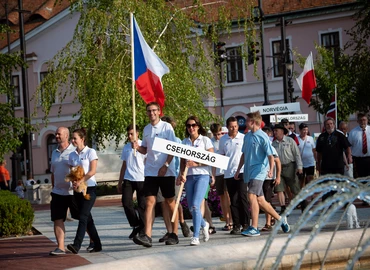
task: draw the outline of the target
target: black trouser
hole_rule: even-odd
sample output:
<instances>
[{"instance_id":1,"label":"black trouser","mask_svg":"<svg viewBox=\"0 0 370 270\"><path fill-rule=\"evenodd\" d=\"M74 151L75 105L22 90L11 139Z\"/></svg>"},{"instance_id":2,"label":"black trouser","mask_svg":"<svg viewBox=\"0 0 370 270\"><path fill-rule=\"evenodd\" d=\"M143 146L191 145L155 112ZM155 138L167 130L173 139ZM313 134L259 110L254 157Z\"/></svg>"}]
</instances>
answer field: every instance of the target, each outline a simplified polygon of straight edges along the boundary
<instances>
[{"instance_id":1,"label":"black trouser","mask_svg":"<svg viewBox=\"0 0 370 270\"><path fill-rule=\"evenodd\" d=\"M0 190L10 190L10 180L7 181L8 186L7 187L5 182L0 182Z\"/></svg>"},{"instance_id":2,"label":"black trouser","mask_svg":"<svg viewBox=\"0 0 370 270\"><path fill-rule=\"evenodd\" d=\"M136 181L124 180L122 184L122 196L121 200L124 208L125 213L131 227L138 227L144 228L144 224L145 202L145 198L143 190L144 185L144 181ZM138 216L134 207L133 198L133 194L135 190L138 204L137 208L139 216Z\"/></svg>"},{"instance_id":3,"label":"black trouser","mask_svg":"<svg viewBox=\"0 0 370 270\"><path fill-rule=\"evenodd\" d=\"M87 192L90 196L90 200L85 200L82 193L74 192L74 197L76 201L79 211L79 221L77 230L73 245L79 250L83 241L87 229L89 233L90 238L94 243L96 248L101 247L101 242L97 231L91 214L91 210L95 202L96 198L96 186L92 187L88 187Z\"/></svg>"},{"instance_id":4,"label":"black trouser","mask_svg":"<svg viewBox=\"0 0 370 270\"><path fill-rule=\"evenodd\" d=\"M225 178L226 183L231 205L230 206L234 226L238 226L246 224L248 227L250 224L250 217L249 204L247 196L248 192L247 184L243 180L243 174L239 174L240 181L233 178Z\"/></svg>"},{"instance_id":5,"label":"black trouser","mask_svg":"<svg viewBox=\"0 0 370 270\"><path fill-rule=\"evenodd\" d=\"M370 157L353 157L354 167L354 168L356 172L356 177L365 177L370 175Z\"/></svg>"},{"instance_id":6,"label":"black trouser","mask_svg":"<svg viewBox=\"0 0 370 270\"><path fill-rule=\"evenodd\" d=\"M322 169L321 171L321 175L334 174L339 174L344 175L344 167L340 168L326 169ZM337 192L335 191L330 191L323 195L322 200L323 201L325 201L328 197L332 196ZM327 182L329 181L324 181Z\"/></svg>"}]
</instances>

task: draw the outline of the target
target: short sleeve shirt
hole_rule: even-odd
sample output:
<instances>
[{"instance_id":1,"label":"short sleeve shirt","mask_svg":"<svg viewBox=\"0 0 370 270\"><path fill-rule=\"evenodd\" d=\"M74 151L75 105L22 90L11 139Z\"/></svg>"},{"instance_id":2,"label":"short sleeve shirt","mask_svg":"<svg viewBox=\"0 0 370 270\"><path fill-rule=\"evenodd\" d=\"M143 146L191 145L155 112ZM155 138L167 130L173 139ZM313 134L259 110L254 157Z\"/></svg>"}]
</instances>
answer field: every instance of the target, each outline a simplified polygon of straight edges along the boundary
<instances>
[{"instance_id":1,"label":"short sleeve shirt","mask_svg":"<svg viewBox=\"0 0 370 270\"><path fill-rule=\"evenodd\" d=\"M310 166L315 166L315 160L314 156L313 151L315 148L315 143L312 137L308 136L307 135L305 140L300 139L302 138L298 136L299 144L299 148L302 160L303 166L305 168L312 167Z\"/></svg>"},{"instance_id":2,"label":"short sleeve shirt","mask_svg":"<svg viewBox=\"0 0 370 270\"><path fill-rule=\"evenodd\" d=\"M10 176L8 171L4 166L0 166L0 174L4 175L6 181L9 181L10 180Z\"/></svg>"},{"instance_id":3,"label":"short sleeve shirt","mask_svg":"<svg viewBox=\"0 0 370 270\"><path fill-rule=\"evenodd\" d=\"M69 165L72 166L78 166L78 165L83 167L85 174L90 170L90 165L91 161L99 159L95 150L96 149L89 148L88 146L84 146L86 147L79 153L78 154L77 150L73 151L69 156ZM86 181L87 186L89 187L96 186L96 182L95 175Z\"/></svg>"},{"instance_id":4,"label":"short sleeve shirt","mask_svg":"<svg viewBox=\"0 0 370 270\"><path fill-rule=\"evenodd\" d=\"M190 146L201 149L207 150L213 148L213 144L209 138L205 136L199 135L197 139L192 143L190 138L186 138L181 142L185 145ZM210 167L208 166L200 166L198 167L193 167L188 169L188 171L187 175L199 175L210 174Z\"/></svg>"},{"instance_id":5,"label":"short sleeve shirt","mask_svg":"<svg viewBox=\"0 0 370 270\"><path fill-rule=\"evenodd\" d=\"M254 132L248 132L244 137L244 141L242 151L244 155L244 182L248 182L253 179L257 180L264 181L266 177L269 164L268 160L268 156L273 155L273 149L269 138L266 133L260 129Z\"/></svg>"},{"instance_id":6,"label":"short sleeve shirt","mask_svg":"<svg viewBox=\"0 0 370 270\"><path fill-rule=\"evenodd\" d=\"M122 151L121 158L121 160L126 162L126 170L124 175L124 179L126 180L135 181L144 181L144 163L146 155L141 154L140 152L136 151L136 157L134 154L134 150L131 145L131 143L127 143L124 147ZM138 144L141 145L143 141L139 140L138 139Z\"/></svg>"},{"instance_id":7,"label":"short sleeve shirt","mask_svg":"<svg viewBox=\"0 0 370 270\"><path fill-rule=\"evenodd\" d=\"M233 178L239 165L241 156L242 156L242 149L244 138L244 134L238 132L234 139L232 138L227 134L221 137L219 146L219 150L218 153L225 156L230 157L227 169L224 172L224 177L227 178ZM243 172L244 168L242 167L240 171L241 172Z\"/></svg>"},{"instance_id":8,"label":"short sleeve shirt","mask_svg":"<svg viewBox=\"0 0 370 270\"><path fill-rule=\"evenodd\" d=\"M59 195L73 195L73 190L70 182L65 182L65 177L69 172L70 168L69 163L69 155L75 151L75 147L71 144L62 152L57 148L52 152L51 161L51 171L54 176L54 186L52 192Z\"/></svg>"},{"instance_id":9,"label":"short sleeve shirt","mask_svg":"<svg viewBox=\"0 0 370 270\"><path fill-rule=\"evenodd\" d=\"M158 176L158 171L165 163L168 155L167 154L155 151L152 150L154 142L155 137L161 138L169 141L176 142L176 139L174 131L170 123L168 123L161 120L154 126L149 123L144 129L143 133L142 146L147 148L147 156L144 173L145 176ZM165 176L176 176L175 164L174 160L172 160L168 168Z\"/></svg>"}]
</instances>

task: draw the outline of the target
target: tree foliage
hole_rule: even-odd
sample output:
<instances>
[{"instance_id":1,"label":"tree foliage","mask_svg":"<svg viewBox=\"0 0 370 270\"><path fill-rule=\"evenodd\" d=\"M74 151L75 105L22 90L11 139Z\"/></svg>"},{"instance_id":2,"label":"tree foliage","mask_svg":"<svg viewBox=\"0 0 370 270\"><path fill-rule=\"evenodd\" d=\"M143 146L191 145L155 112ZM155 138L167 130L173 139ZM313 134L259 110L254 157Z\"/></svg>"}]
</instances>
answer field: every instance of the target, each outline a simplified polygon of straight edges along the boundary
<instances>
[{"instance_id":1,"label":"tree foliage","mask_svg":"<svg viewBox=\"0 0 370 270\"><path fill-rule=\"evenodd\" d=\"M334 57L333 51L325 49L324 47L316 46L318 53L315 62L315 73L317 80L317 88L313 91L313 95L310 105L318 112L325 115L327 112L335 92L335 84L337 87L337 106L338 120L348 120L350 114L358 112L368 112L370 108L370 97L368 90L370 83L370 49L369 45L370 29L370 5L368 1L358 1L363 3L354 16L356 24L345 32L350 36L350 39L345 45L343 50L340 50L338 54ZM305 59L302 56L298 56L298 61L303 67Z\"/></svg>"},{"instance_id":2,"label":"tree foliage","mask_svg":"<svg viewBox=\"0 0 370 270\"><path fill-rule=\"evenodd\" d=\"M0 103L0 161L7 154L12 151L15 151L22 143L20 138L25 132L30 130L30 127L24 123L24 118L14 116L14 109L12 105L14 102L14 89L10 82L11 82L10 71L20 68L24 63L20 57L19 53L12 53L10 54L0 54L0 95L5 97L6 102ZM8 29L3 26L0 29L0 33L5 33Z\"/></svg>"},{"instance_id":3,"label":"tree foliage","mask_svg":"<svg viewBox=\"0 0 370 270\"><path fill-rule=\"evenodd\" d=\"M57 96L61 103L69 96L74 97L74 101L81 104L77 125L87 127L94 136L95 141L99 144L105 139L119 141L124 133L127 125L132 122L132 98L130 30L129 13L133 12L146 41L170 69L170 73L163 76L162 80L166 97L164 114L174 117L178 123L177 136L184 137L184 121L190 115L197 115L205 125L220 119L210 113L204 105L204 101L214 101L215 78L218 71L214 64L213 42L217 41L221 33L227 35L231 33L232 21L237 22L238 27L248 32L254 21L244 19L251 12L252 1L231 0L229 7L217 1L212 4L202 5L200 0L194 0L192 6L185 7L176 5L181 1L150 0L146 1L126 0L103 0L91 1L75 0L71 6L72 10L81 14L72 40L50 61L49 74L44 80L38 90L38 96L42 88L45 94L41 96L46 120L53 105L50 97ZM147 124L144 103L135 90L136 109L136 121L141 129Z\"/></svg>"}]
</instances>

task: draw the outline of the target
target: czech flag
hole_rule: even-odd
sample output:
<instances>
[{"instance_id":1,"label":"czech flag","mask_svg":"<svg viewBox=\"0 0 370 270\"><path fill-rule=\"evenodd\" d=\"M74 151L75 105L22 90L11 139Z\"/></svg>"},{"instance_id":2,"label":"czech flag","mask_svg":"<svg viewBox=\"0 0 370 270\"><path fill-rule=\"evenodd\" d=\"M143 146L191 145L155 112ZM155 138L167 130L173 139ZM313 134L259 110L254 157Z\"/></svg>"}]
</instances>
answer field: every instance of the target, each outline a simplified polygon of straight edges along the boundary
<instances>
[{"instance_id":1,"label":"czech flag","mask_svg":"<svg viewBox=\"0 0 370 270\"><path fill-rule=\"evenodd\" d=\"M300 76L296 79L299 86L302 92L302 97L309 105L311 98L312 94L312 90L317 87L316 79L314 71L314 67L313 63L312 52L310 52L310 54L307 58L305 62L304 69Z\"/></svg>"},{"instance_id":2,"label":"czech flag","mask_svg":"<svg viewBox=\"0 0 370 270\"><path fill-rule=\"evenodd\" d=\"M157 55L153 51L148 45L143 36L138 26L134 17L132 15L133 21L133 30L134 66L134 75L136 87L143 100L147 103L153 102L157 102L160 106L162 112L164 105L165 101L165 97L162 84L161 79L164 74L169 73L169 69Z\"/></svg>"}]
</instances>

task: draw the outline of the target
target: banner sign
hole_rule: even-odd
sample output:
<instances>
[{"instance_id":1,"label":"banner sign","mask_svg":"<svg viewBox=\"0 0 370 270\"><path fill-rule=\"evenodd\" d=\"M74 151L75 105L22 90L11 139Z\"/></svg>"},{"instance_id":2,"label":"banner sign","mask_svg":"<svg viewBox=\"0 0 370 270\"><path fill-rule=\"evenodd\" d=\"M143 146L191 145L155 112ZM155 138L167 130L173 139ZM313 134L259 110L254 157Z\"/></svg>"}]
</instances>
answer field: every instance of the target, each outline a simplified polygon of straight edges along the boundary
<instances>
[{"instance_id":1,"label":"banner sign","mask_svg":"<svg viewBox=\"0 0 370 270\"><path fill-rule=\"evenodd\" d=\"M283 118L288 119L289 122L301 122L308 121L308 114L294 114L290 115L277 115L277 121L274 119L276 118L275 115L270 115L270 122L273 123L280 122Z\"/></svg>"},{"instance_id":2,"label":"banner sign","mask_svg":"<svg viewBox=\"0 0 370 270\"><path fill-rule=\"evenodd\" d=\"M223 169L227 169L229 161L229 157L228 157L201 149L196 148L194 147L181 144L167 140L161 138L155 137L152 150L168 154L174 156L180 157L185 159L190 160L204 164L214 167Z\"/></svg>"},{"instance_id":3,"label":"banner sign","mask_svg":"<svg viewBox=\"0 0 370 270\"><path fill-rule=\"evenodd\" d=\"M261 116L262 115L271 114L279 114L283 113L300 111L300 103L298 102L294 102L296 103L288 103L278 104L263 106L258 106L250 107L250 110L251 112L260 111Z\"/></svg>"}]
</instances>

